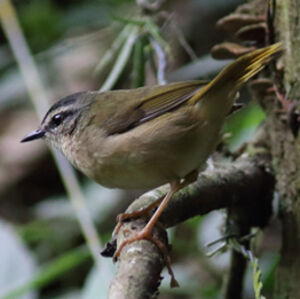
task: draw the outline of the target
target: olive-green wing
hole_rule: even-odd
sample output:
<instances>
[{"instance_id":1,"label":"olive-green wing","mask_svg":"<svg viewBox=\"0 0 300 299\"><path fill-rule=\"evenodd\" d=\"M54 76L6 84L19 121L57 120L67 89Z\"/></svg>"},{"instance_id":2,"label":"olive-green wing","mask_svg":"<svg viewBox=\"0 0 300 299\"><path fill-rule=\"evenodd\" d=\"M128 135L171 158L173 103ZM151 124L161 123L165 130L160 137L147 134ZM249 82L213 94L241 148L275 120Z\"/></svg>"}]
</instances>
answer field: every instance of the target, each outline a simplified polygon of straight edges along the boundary
<instances>
[{"instance_id":1,"label":"olive-green wing","mask_svg":"<svg viewBox=\"0 0 300 299\"><path fill-rule=\"evenodd\" d=\"M174 83L163 86L156 86L141 88L132 91L131 96L140 98L132 103L134 105L128 105L123 111L121 106L120 108L122 112L115 115L115 117L110 118L109 123L105 126L109 135L114 134L119 134L127 131L141 124L151 120L167 112L169 112L188 102L188 100L192 98L196 91L197 91L207 84L207 81L188 81L184 82ZM123 92L129 92L128 90Z\"/></svg>"},{"instance_id":2,"label":"olive-green wing","mask_svg":"<svg viewBox=\"0 0 300 299\"><path fill-rule=\"evenodd\" d=\"M199 85L199 82L185 82L169 85L169 90L159 92L158 94L152 95L143 99L137 108L143 111L145 115L137 122L140 124L150 120L165 113L173 110L177 108L188 101L195 93L197 91L207 83L201 82Z\"/></svg>"}]
</instances>

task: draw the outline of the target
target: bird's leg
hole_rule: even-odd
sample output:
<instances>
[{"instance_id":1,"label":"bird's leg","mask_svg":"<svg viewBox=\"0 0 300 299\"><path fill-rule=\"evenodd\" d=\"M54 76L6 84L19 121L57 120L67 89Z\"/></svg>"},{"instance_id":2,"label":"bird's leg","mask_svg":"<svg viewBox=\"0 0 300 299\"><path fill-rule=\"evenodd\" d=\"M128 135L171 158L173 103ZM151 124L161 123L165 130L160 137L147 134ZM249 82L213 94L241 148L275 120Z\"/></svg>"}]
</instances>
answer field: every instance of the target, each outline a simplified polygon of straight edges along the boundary
<instances>
[{"instance_id":1,"label":"bird's leg","mask_svg":"<svg viewBox=\"0 0 300 299\"><path fill-rule=\"evenodd\" d=\"M145 239L151 241L159 248L163 255L166 265L171 276L171 286L179 286L175 278L172 270L170 264L170 259L168 255L168 251L162 242L152 235L152 229L161 214L175 192L182 188L180 182L171 182L170 187L171 185L170 191L166 195L160 205L147 224L143 229L143 230L131 237L124 241L118 248L113 256L113 260L116 261L121 252L125 245L129 244L136 241Z\"/></svg>"},{"instance_id":2,"label":"bird's leg","mask_svg":"<svg viewBox=\"0 0 300 299\"><path fill-rule=\"evenodd\" d=\"M183 188L192 182L194 182L197 178L198 172L194 171L192 172L186 176L182 182L178 181L171 182L170 185L170 191L168 192L158 208L153 215L143 230L146 234L151 236L151 231L153 227L156 223L159 217L167 205L169 201L175 193Z\"/></svg>"},{"instance_id":3,"label":"bird's leg","mask_svg":"<svg viewBox=\"0 0 300 299\"><path fill-rule=\"evenodd\" d=\"M118 215L116 220L117 222L117 224L112 234L113 236L117 235L121 227L124 220L132 218L137 218L146 214L147 214L153 209L159 205L164 198L164 196L162 196L156 200L152 203L146 207L143 208L136 211L133 211L129 213L122 213Z\"/></svg>"},{"instance_id":4,"label":"bird's leg","mask_svg":"<svg viewBox=\"0 0 300 299\"><path fill-rule=\"evenodd\" d=\"M170 260L167 249L162 242L152 235L152 229L157 222L159 217L163 211L174 194L178 191L197 179L197 172L193 171L185 177L182 182L178 181L174 181L170 183L170 191L166 194L158 208L152 216L148 223L143 229L143 230L131 237L124 241L118 248L113 257L113 260L116 261L121 252L125 245L129 244L136 241L144 239L152 241L161 251L163 255L166 265L171 276L171 286L177 286L178 284L175 278L172 270L170 264Z\"/></svg>"},{"instance_id":5,"label":"bird's leg","mask_svg":"<svg viewBox=\"0 0 300 299\"><path fill-rule=\"evenodd\" d=\"M198 175L197 171L193 171L185 177L182 182L178 181L173 181L175 182L170 183L170 188L169 192L165 196L158 199L151 204L145 208L136 212L120 214L118 217L118 223L112 235L116 235L119 231L122 224L122 221L128 218L136 217L141 216L151 211L155 206L159 205L158 209L155 212L143 230L135 236L123 242L118 249L114 255L114 261L118 257L122 249L126 244L142 239L149 239L151 236L151 231L153 227L169 201L175 193L189 184L193 182L197 179L197 175Z\"/></svg>"},{"instance_id":6,"label":"bird's leg","mask_svg":"<svg viewBox=\"0 0 300 299\"><path fill-rule=\"evenodd\" d=\"M117 235L121 227L124 220L132 218L137 218L148 214L161 203L165 196L162 196L156 200L152 203L146 207L143 208L136 211L133 211L129 213L122 213L118 215L116 220L117 224L112 234L113 236ZM178 190L183 188L197 179L198 173L197 171L193 171L187 175L180 184L180 188Z\"/></svg>"},{"instance_id":7,"label":"bird's leg","mask_svg":"<svg viewBox=\"0 0 300 299\"><path fill-rule=\"evenodd\" d=\"M121 244L117 250L114 255L114 260L116 260L122 250L124 246L135 241L145 239L151 240L155 243L156 243L154 239L153 241L152 234L152 229L161 213L162 213L167 204L172 197L174 193L176 193L179 189L180 183L176 181L177 182L172 182L170 185L171 187L169 191L165 196L163 200L147 224L143 229L143 230L131 237L126 240Z\"/></svg>"}]
</instances>

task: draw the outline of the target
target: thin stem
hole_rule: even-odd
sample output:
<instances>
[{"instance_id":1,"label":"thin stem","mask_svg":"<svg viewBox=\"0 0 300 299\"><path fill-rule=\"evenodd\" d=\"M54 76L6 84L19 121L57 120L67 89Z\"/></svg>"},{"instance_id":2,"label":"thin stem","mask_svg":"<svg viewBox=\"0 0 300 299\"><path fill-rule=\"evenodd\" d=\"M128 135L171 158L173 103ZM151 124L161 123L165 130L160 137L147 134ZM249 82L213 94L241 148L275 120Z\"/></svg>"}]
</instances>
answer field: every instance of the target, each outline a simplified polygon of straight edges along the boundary
<instances>
[{"instance_id":1,"label":"thin stem","mask_svg":"<svg viewBox=\"0 0 300 299\"><path fill-rule=\"evenodd\" d=\"M176 23L171 20L171 27L173 30L180 44L192 60L194 60L198 59L197 55L196 54L192 48L189 44L180 28L178 27Z\"/></svg>"},{"instance_id":2,"label":"thin stem","mask_svg":"<svg viewBox=\"0 0 300 299\"><path fill-rule=\"evenodd\" d=\"M96 66L94 72L94 74L97 74L104 70L106 67L113 59L119 50L126 38L130 29L130 25L126 25L119 34L114 41L110 47L105 53L99 62Z\"/></svg>"},{"instance_id":3,"label":"thin stem","mask_svg":"<svg viewBox=\"0 0 300 299\"><path fill-rule=\"evenodd\" d=\"M155 39L151 38L150 37L150 41L158 59L158 63L157 78L158 84L163 85L167 84L166 75L166 70L167 62L166 55L162 47Z\"/></svg>"},{"instance_id":4,"label":"thin stem","mask_svg":"<svg viewBox=\"0 0 300 299\"><path fill-rule=\"evenodd\" d=\"M124 44L119 56L118 57L109 75L104 83L100 89L100 91L106 91L111 89L114 85L118 79L124 69L132 51L133 46L137 36L138 31L139 27L132 25L130 25L130 32L125 43Z\"/></svg>"}]
</instances>

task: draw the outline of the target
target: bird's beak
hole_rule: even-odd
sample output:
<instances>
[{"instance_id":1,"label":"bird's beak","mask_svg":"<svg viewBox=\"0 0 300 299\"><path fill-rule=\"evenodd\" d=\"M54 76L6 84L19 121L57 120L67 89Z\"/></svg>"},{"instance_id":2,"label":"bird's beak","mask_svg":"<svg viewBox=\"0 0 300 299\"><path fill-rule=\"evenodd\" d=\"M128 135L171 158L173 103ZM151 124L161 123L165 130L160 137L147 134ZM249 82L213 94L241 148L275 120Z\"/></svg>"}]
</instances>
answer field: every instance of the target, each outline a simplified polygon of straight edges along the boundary
<instances>
[{"instance_id":1,"label":"bird's beak","mask_svg":"<svg viewBox=\"0 0 300 299\"><path fill-rule=\"evenodd\" d=\"M25 136L21 141L22 143L25 142L26 142L42 138L45 134L46 133L42 130L38 129Z\"/></svg>"}]
</instances>

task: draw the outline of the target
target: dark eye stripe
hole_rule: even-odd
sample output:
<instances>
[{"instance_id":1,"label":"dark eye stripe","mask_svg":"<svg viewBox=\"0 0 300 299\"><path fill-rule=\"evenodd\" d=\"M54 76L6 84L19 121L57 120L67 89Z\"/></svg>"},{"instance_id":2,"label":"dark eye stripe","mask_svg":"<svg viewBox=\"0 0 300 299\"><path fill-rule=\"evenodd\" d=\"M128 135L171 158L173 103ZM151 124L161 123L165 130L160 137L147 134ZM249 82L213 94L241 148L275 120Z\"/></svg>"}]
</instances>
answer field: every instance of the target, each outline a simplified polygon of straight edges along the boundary
<instances>
[{"instance_id":1,"label":"dark eye stripe","mask_svg":"<svg viewBox=\"0 0 300 299\"><path fill-rule=\"evenodd\" d=\"M64 122L64 120L70 116L72 116L79 110L68 110L66 111L65 111L58 113L54 115L53 116L45 128L48 129L52 129L59 126L60 124ZM61 122L59 123L56 122L58 121L54 119L56 115L61 117Z\"/></svg>"},{"instance_id":2,"label":"dark eye stripe","mask_svg":"<svg viewBox=\"0 0 300 299\"><path fill-rule=\"evenodd\" d=\"M44 123L50 114L52 114L52 112L57 111L57 113L59 113L59 109L64 107L68 108L67 107L75 103L80 95L85 92L79 92L74 94L73 94L66 97L60 100L53 105L48 111L44 117L42 121L42 125Z\"/></svg>"}]
</instances>

